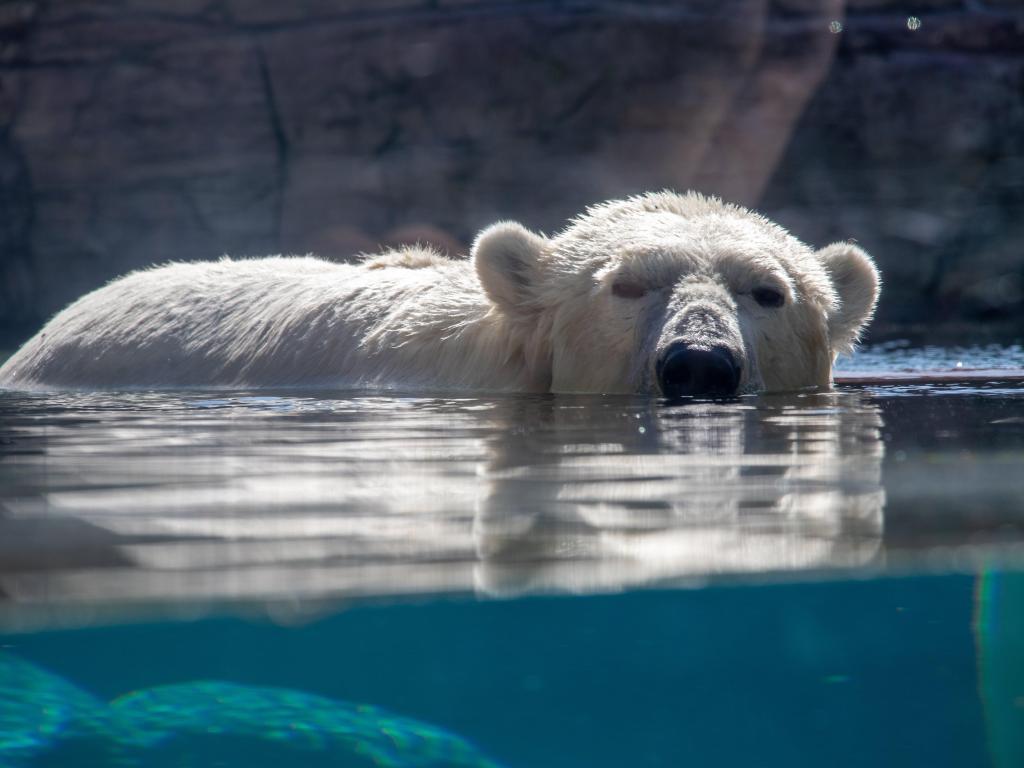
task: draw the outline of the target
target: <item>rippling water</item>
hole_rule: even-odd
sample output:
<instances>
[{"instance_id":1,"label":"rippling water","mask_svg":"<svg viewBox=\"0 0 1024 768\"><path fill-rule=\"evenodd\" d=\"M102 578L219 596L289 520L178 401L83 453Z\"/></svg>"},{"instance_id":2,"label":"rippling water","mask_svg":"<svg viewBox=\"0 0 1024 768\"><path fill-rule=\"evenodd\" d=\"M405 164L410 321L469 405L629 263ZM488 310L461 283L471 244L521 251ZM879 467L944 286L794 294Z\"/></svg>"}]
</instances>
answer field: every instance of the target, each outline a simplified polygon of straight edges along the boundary
<instances>
[{"instance_id":1,"label":"rippling water","mask_svg":"<svg viewBox=\"0 0 1024 768\"><path fill-rule=\"evenodd\" d=\"M206 391L99 393L0 393L0 634L12 655L0 659L0 767L50 759L60 743L78 744L59 765L112 764L214 764L206 724L228 741L229 764L278 764L281 749L346 765L447 765L572 766L679 765L689 756L726 765L1020 765L1024 727L1024 597L1019 576L1024 537L1024 386L1012 380L1024 365L1021 347L915 349L896 344L868 349L842 367L878 380L824 394L762 395L726 402L677 403L629 397L391 395L328 391ZM939 384L885 382L887 372L1004 369L1008 376ZM905 753L882 734L902 706ZM280 629L223 619L224 614L269 617ZM956 745L935 745L933 720L953 730ZM841 756L833 751L845 739L860 745ZM735 729L751 734L749 749L735 742ZM177 629L175 619L209 617ZM642 713L618 704L642 701Z\"/></svg>"},{"instance_id":2,"label":"rippling water","mask_svg":"<svg viewBox=\"0 0 1024 768\"><path fill-rule=\"evenodd\" d=\"M864 348L852 356L840 358L837 368L839 372L854 371L869 371L877 373L899 372L954 371L961 368L995 370L1001 369L1019 371L1024 370L1024 347L1020 344L992 344L957 346L916 346L905 340L894 340Z\"/></svg>"}]
</instances>

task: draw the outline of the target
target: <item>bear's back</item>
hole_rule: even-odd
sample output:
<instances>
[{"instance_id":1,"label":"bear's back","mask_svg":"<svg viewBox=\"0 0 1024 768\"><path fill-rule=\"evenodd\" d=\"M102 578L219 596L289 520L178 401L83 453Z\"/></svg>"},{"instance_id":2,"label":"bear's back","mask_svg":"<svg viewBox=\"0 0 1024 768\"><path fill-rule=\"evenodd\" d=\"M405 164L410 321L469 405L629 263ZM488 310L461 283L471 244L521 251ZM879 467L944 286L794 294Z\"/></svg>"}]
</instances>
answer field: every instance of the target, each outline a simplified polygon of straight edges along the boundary
<instances>
[{"instance_id":1,"label":"bear's back","mask_svg":"<svg viewBox=\"0 0 1024 768\"><path fill-rule=\"evenodd\" d=\"M65 388L144 387L243 383L254 343L277 348L278 357L302 338L288 339L288 330L301 318L304 328L345 292L347 283L358 282L359 266L338 264L311 257L271 257L260 259L224 259L214 262L175 263L131 273L89 293L60 312L0 368L0 385L8 387L50 387Z\"/></svg>"}]
</instances>

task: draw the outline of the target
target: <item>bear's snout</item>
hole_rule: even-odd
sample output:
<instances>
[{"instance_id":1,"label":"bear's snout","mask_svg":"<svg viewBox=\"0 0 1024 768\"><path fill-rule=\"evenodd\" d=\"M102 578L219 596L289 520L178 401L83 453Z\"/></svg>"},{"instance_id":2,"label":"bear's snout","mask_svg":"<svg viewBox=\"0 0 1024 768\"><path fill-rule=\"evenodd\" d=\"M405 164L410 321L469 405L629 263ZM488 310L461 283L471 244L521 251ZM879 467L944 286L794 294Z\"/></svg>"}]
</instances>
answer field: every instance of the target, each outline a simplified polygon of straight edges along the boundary
<instances>
[{"instance_id":1,"label":"bear's snout","mask_svg":"<svg viewBox=\"0 0 1024 768\"><path fill-rule=\"evenodd\" d=\"M667 397L728 397L736 394L740 383L741 372L733 354L726 347L718 346L707 348L694 347L682 342L674 342L665 349L658 359L656 369L658 383L663 394Z\"/></svg>"}]
</instances>

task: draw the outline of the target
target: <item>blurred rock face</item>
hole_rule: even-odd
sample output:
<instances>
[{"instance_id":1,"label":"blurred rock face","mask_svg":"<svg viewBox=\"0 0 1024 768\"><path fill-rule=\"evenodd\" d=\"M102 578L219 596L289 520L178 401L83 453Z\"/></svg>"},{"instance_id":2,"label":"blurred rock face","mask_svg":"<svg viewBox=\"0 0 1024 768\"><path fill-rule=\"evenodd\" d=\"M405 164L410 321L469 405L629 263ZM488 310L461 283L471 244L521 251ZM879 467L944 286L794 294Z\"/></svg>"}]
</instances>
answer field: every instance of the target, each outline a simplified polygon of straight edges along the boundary
<instances>
[{"instance_id":1,"label":"blurred rock face","mask_svg":"<svg viewBox=\"0 0 1024 768\"><path fill-rule=\"evenodd\" d=\"M0 13L0 326L33 326L80 294L129 269L167 260L312 251L338 259L412 238L458 252L479 228L499 218L518 218L549 232L589 202L654 188L697 188L766 210L812 244L853 236L879 259L888 284L881 322L1020 316L1024 273L1019 258L1024 150L1024 16L1005 2L970 8L955 0L918 4L915 30L901 4L884 0L749 0L571 4L351 0L344 2L81 0L45 4L27 1L7 4Z\"/></svg>"}]
</instances>

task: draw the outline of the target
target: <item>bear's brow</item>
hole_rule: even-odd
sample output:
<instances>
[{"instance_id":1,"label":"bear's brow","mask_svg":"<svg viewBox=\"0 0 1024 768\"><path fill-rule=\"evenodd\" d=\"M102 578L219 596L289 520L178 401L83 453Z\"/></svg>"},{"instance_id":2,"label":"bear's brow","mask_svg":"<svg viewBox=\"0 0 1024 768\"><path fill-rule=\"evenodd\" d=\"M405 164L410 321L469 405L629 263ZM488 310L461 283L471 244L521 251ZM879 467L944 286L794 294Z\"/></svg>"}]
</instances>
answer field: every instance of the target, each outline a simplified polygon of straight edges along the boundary
<instances>
[{"instance_id":1,"label":"bear's brow","mask_svg":"<svg viewBox=\"0 0 1024 768\"><path fill-rule=\"evenodd\" d=\"M642 283L653 288L671 286L683 276L701 267L700 260L693 255L677 247L673 248L666 248L640 249L623 253L620 257L616 272L620 275Z\"/></svg>"},{"instance_id":2,"label":"bear's brow","mask_svg":"<svg viewBox=\"0 0 1024 768\"><path fill-rule=\"evenodd\" d=\"M783 266L773 257L764 254L726 253L715 259L713 264L715 271L722 275L733 288L741 291L756 287L774 287L782 289L792 289L792 281Z\"/></svg>"}]
</instances>

